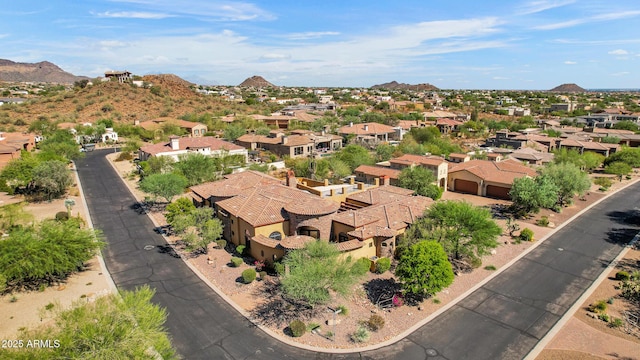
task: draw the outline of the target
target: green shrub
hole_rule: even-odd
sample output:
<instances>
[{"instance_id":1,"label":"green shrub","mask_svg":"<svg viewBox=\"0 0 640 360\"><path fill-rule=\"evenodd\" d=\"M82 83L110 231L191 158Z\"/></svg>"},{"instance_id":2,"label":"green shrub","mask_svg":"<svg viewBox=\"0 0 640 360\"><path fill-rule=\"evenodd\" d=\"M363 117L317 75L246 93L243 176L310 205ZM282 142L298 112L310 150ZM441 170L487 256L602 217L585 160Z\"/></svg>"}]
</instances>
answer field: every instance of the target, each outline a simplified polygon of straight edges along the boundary
<instances>
[{"instance_id":1,"label":"green shrub","mask_svg":"<svg viewBox=\"0 0 640 360\"><path fill-rule=\"evenodd\" d=\"M314 322L307 324L307 331L310 332L314 331L315 330L319 330L321 326L317 323L312 323Z\"/></svg>"},{"instance_id":2,"label":"green shrub","mask_svg":"<svg viewBox=\"0 0 640 360\"><path fill-rule=\"evenodd\" d=\"M538 226L547 227L549 224L549 220L547 216L542 216L541 218L536 221L536 223Z\"/></svg>"},{"instance_id":3,"label":"green shrub","mask_svg":"<svg viewBox=\"0 0 640 360\"><path fill-rule=\"evenodd\" d=\"M494 271L497 269L496 266L492 265L488 265L484 267L485 270Z\"/></svg>"},{"instance_id":4,"label":"green shrub","mask_svg":"<svg viewBox=\"0 0 640 360\"><path fill-rule=\"evenodd\" d=\"M606 313L602 313L598 315L598 318L603 321L605 322L609 322L609 315L606 314Z\"/></svg>"},{"instance_id":5,"label":"green shrub","mask_svg":"<svg viewBox=\"0 0 640 360\"><path fill-rule=\"evenodd\" d=\"M607 307L607 305L606 301L602 300L600 300L595 303L596 304L591 304L589 308L590 311L593 312L602 312L606 311Z\"/></svg>"},{"instance_id":6,"label":"green shrub","mask_svg":"<svg viewBox=\"0 0 640 360\"><path fill-rule=\"evenodd\" d=\"M46 310L51 310L53 309L55 305L52 303L48 303L45 307Z\"/></svg>"},{"instance_id":7,"label":"green shrub","mask_svg":"<svg viewBox=\"0 0 640 360\"><path fill-rule=\"evenodd\" d=\"M618 328L624 325L624 323L622 319L618 318L612 318L609 324L610 327L614 328Z\"/></svg>"},{"instance_id":8,"label":"green shrub","mask_svg":"<svg viewBox=\"0 0 640 360\"><path fill-rule=\"evenodd\" d=\"M299 337L303 335L306 331L306 326L304 322L300 320L294 320L290 323L289 328L293 337Z\"/></svg>"},{"instance_id":9,"label":"green shrub","mask_svg":"<svg viewBox=\"0 0 640 360\"><path fill-rule=\"evenodd\" d=\"M256 279L256 273L255 269L251 268L247 268L249 269L245 269L242 273L243 282L246 284L248 284L252 282Z\"/></svg>"},{"instance_id":10,"label":"green shrub","mask_svg":"<svg viewBox=\"0 0 640 360\"><path fill-rule=\"evenodd\" d=\"M441 302L441 300L437 298L433 298L432 302L435 304L440 304Z\"/></svg>"},{"instance_id":11,"label":"green shrub","mask_svg":"<svg viewBox=\"0 0 640 360\"><path fill-rule=\"evenodd\" d=\"M244 255L243 254L246 248L245 245L238 245L236 248L236 253L240 255Z\"/></svg>"},{"instance_id":12,"label":"green shrub","mask_svg":"<svg viewBox=\"0 0 640 360\"><path fill-rule=\"evenodd\" d=\"M377 314L372 314L366 323L367 327L372 331L377 331L383 328L385 323L385 321L383 317Z\"/></svg>"},{"instance_id":13,"label":"green shrub","mask_svg":"<svg viewBox=\"0 0 640 360\"><path fill-rule=\"evenodd\" d=\"M519 237L521 241L533 241L534 239L534 234L532 230L528 228L526 228L522 230Z\"/></svg>"},{"instance_id":14,"label":"green shrub","mask_svg":"<svg viewBox=\"0 0 640 360\"><path fill-rule=\"evenodd\" d=\"M474 269L478 268L482 265L482 261L481 258L477 257L472 257L470 260L470 264Z\"/></svg>"},{"instance_id":15,"label":"green shrub","mask_svg":"<svg viewBox=\"0 0 640 360\"><path fill-rule=\"evenodd\" d=\"M347 307L343 305L339 305L336 310L341 310L341 313L340 311L339 315L346 316L349 314L349 311Z\"/></svg>"},{"instance_id":16,"label":"green shrub","mask_svg":"<svg viewBox=\"0 0 640 360\"><path fill-rule=\"evenodd\" d=\"M359 275L363 275L367 273L370 269L371 265L371 261L367 258L366 257L362 257L355 262L352 267L352 272Z\"/></svg>"},{"instance_id":17,"label":"green shrub","mask_svg":"<svg viewBox=\"0 0 640 360\"><path fill-rule=\"evenodd\" d=\"M630 279L630 275L628 272L624 271L618 271L615 276L615 279L621 281L627 281Z\"/></svg>"},{"instance_id":18,"label":"green shrub","mask_svg":"<svg viewBox=\"0 0 640 360\"><path fill-rule=\"evenodd\" d=\"M391 266L391 261L389 258L383 257L377 260L375 268L375 272L379 274L381 274L389 270Z\"/></svg>"},{"instance_id":19,"label":"green shrub","mask_svg":"<svg viewBox=\"0 0 640 360\"><path fill-rule=\"evenodd\" d=\"M273 265L274 271L279 275L284 275L285 271L285 265L280 262L275 262Z\"/></svg>"},{"instance_id":20,"label":"green shrub","mask_svg":"<svg viewBox=\"0 0 640 360\"><path fill-rule=\"evenodd\" d=\"M259 273L261 281L262 279L263 281L266 277L267 276L267 272L265 271L260 271Z\"/></svg>"},{"instance_id":21,"label":"green shrub","mask_svg":"<svg viewBox=\"0 0 640 360\"><path fill-rule=\"evenodd\" d=\"M610 297L607 301L608 304L613 304L614 302L614 298L612 297Z\"/></svg>"},{"instance_id":22,"label":"green shrub","mask_svg":"<svg viewBox=\"0 0 640 360\"><path fill-rule=\"evenodd\" d=\"M612 186L612 182L611 179L602 177L600 177L593 180L594 184L595 184L606 190L607 189Z\"/></svg>"},{"instance_id":23,"label":"green shrub","mask_svg":"<svg viewBox=\"0 0 640 360\"><path fill-rule=\"evenodd\" d=\"M119 154L115 161L126 161L131 160L133 159L133 155L129 152L124 152L124 151Z\"/></svg>"},{"instance_id":24,"label":"green shrub","mask_svg":"<svg viewBox=\"0 0 640 360\"><path fill-rule=\"evenodd\" d=\"M222 249L226 248L227 242L226 240L217 240L216 243L218 247Z\"/></svg>"},{"instance_id":25,"label":"green shrub","mask_svg":"<svg viewBox=\"0 0 640 360\"><path fill-rule=\"evenodd\" d=\"M64 211L61 211L56 213L55 218L58 221L65 221L69 219L69 216L68 212Z\"/></svg>"},{"instance_id":26,"label":"green shrub","mask_svg":"<svg viewBox=\"0 0 640 360\"><path fill-rule=\"evenodd\" d=\"M238 257L232 257L231 260L232 267L238 267L243 263L243 259Z\"/></svg>"},{"instance_id":27,"label":"green shrub","mask_svg":"<svg viewBox=\"0 0 640 360\"><path fill-rule=\"evenodd\" d=\"M368 330L364 327L360 326L351 336L351 341L359 343L368 341L370 334Z\"/></svg>"}]
</instances>

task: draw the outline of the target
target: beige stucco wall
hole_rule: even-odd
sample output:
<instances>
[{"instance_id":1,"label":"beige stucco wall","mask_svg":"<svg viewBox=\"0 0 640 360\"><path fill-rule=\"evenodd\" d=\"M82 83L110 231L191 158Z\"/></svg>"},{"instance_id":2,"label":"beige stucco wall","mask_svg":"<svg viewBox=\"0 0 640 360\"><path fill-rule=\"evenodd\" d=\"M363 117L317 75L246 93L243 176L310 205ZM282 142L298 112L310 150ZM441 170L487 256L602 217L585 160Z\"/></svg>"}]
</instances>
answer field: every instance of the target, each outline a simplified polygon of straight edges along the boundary
<instances>
[{"instance_id":1,"label":"beige stucco wall","mask_svg":"<svg viewBox=\"0 0 640 360\"><path fill-rule=\"evenodd\" d=\"M459 171L454 173L449 173L448 178L448 184L449 190L453 191L454 189L456 179L459 179L471 181L478 183L478 192L476 195L482 196L482 192L483 186L482 187L483 180L478 177L474 175L467 171Z\"/></svg>"}]
</instances>

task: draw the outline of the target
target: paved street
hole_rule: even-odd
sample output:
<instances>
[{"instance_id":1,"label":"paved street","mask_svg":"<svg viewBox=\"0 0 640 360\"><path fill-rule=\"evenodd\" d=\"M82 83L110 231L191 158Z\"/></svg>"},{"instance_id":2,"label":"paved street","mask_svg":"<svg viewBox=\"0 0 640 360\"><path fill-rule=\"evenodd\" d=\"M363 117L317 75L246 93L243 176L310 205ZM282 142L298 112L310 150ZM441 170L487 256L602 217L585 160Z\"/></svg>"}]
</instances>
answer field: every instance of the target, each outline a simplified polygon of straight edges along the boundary
<instances>
[{"instance_id":1,"label":"paved street","mask_svg":"<svg viewBox=\"0 0 640 360\"><path fill-rule=\"evenodd\" d=\"M153 230L154 224L135 207L136 201L104 156L109 150L89 152L85 158L76 163L94 227L102 230L108 243L104 256L107 267L119 289L130 290L147 283L157 291L154 301L166 308L169 314L166 325L180 354L186 359L449 359L522 359L591 284L638 230L638 220L630 217L640 200L640 182L609 198L557 233L510 268L465 299L405 339L379 350L343 355L310 352L287 345L268 336L239 314L201 281L182 261L166 250L164 238Z\"/></svg>"}]
</instances>

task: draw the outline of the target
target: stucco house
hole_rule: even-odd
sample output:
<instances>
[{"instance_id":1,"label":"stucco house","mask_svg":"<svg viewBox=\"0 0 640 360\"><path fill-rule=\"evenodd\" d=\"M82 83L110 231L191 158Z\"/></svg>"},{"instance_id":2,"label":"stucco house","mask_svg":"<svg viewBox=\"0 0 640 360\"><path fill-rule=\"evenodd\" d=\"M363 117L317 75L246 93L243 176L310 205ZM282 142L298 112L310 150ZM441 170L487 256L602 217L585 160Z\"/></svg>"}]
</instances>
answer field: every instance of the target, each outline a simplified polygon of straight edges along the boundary
<instances>
[{"instance_id":1,"label":"stucco house","mask_svg":"<svg viewBox=\"0 0 640 360\"><path fill-rule=\"evenodd\" d=\"M337 133L342 136L354 135L356 141L374 144L381 142L387 142L395 137L396 131L392 126L371 122L367 123L355 124L351 123L348 125L340 127Z\"/></svg>"},{"instance_id":2,"label":"stucco house","mask_svg":"<svg viewBox=\"0 0 640 360\"><path fill-rule=\"evenodd\" d=\"M242 147L220 139L212 137L203 137L199 138L171 136L168 142L154 144L141 147L138 152L140 160L144 161L153 156L169 156L178 162L179 155L191 153L199 153L208 156L238 155L243 157L245 164L248 160L248 153L246 149Z\"/></svg>"},{"instance_id":3,"label":"stucco house","mask_svg":"<svg viewBox=\"0 0 640 360\"><path fill-rule=\"evenodd\" d=\"M443 158L435 156L426 156L410 154L405 154L399 157L390 159L389 162L392 169L400 170L412 166L419 166L432 171L436 179L436 182L439 187L446 189L447 185L448 163Z\"/></svg>"},{"instance_id":4,"label":"stucco house","mask_svg":"<svg viewBox=\"0 0 640 360\"><path fill-rule=\"evenodd\" d=\"M509 192L512 186L514 179L526 176L535 177L537 174L535 170L515 160L509 159L502 161L478 160L472 160L457 164L453 164L448 173L448 188L452 191L502 199L510 199Z\"/></svg>"},{"instance_id":5,"label":"stucco house","mask_svg":"<svg viewBox=\"0 0 640 360\"><path fill-rule=\"evenodd\" d=\"M206 134L208 129L206 125L201 123L188 121L184 120L164 117L151 120L140 122L135 122L135 125L139 126L145 129L145 130L154 131L161 129L164 124L173 124L177 126L181 129L185 131L189 137L202 137ZM175 134L166 134L169 135L177 135Z\"/></svg>"}]
</instances>

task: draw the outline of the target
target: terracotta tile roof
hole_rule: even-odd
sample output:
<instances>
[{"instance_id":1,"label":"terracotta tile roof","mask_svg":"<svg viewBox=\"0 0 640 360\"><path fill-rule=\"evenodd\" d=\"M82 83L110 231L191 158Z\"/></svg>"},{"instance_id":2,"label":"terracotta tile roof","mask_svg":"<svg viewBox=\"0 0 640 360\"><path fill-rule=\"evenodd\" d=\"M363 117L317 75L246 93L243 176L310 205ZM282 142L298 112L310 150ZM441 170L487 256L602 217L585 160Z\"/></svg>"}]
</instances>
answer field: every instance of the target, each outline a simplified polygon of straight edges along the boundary
<instances>
[{"instance_id":1,"label":"terracotta tile roof","mask_svg":"<svg viewBox=\"0 0 640 360\"><path fill-rule=\"evenodd\" d=\"M454 164L449 171L449 175L454 175L456 172L467 171L483 180L502 184L511 185L514 179L525 176L529 176L533 177L537 175L535 170L527 166L523 165L520 162L510 159L498 162L486 160L472 160L464 163Z\"/></svg>"},{"instance_id":2,"label":"terracotta tile roof","mask_svg":"<svg viewBox=\"0 0 640 360\"><path fill-rule=\"evenodd\" d=\"M182 128L191 129L198 126L205 127L207 126L203 124L196 122L192 122L184 120L167 117L161 117L155 119L142 122L139 123L139 126L147 130L153 130L158 128L163 125L161 124L168 123L174 124Z\"/></svg>"},{"instance_id":3,"label":"terracotta tile roof","mask_svg":"<svg viewBox=\"0 0 640 360\"><path fill-rule=\"evenodd\" d=\"M469 157L471 157L467 154L457 153L450 153L449 156L449 158L462 159Z\"/></svg>"},{"instance_id":4,"label":"terracotta tile roof","mask_svg":"<svg viewBox=\"0 0 640 360\"><path fill-rule=\"evenodd\" d=\"M347 241L344 242L336 243L336 247L341 251L349 251L354 250L360 248L361 248L365 245L359 240L355 239Z\"/></svg>"},{"instance_id":5,"label":"terracotta tile roof","mask_svg":"<svg viewBox=\"0 0 640 360\"><path fill-rule=\"evenodd\" d=\"M388 161L393 164L393 163L411 166L412 165L416 165L437 166L447 162L443 158L434 156L426 156L410 154L405 154L397 158L393 158Z\"/></svg>"},{"instance_id":6,"label":"terracotta tile roof","mask_svg":"<svg viewBox=\"0 0 640 360\"><path fill-rule=\"evenodd\" d=\"M211 151L228 150L228 151L235 150L243 150L244 148L240 146L214 137L207 136L198 138L188 137L181 137L178 142L179 148L178 150L173 150L171 146L171 142L154 144L141 147L141 151L153 156L163 153L170 153L176 151L185 151L183 150L210 148Z\"/></svg>"},{"instance_id":7,"label":"terracotta tile roof","mask_svg":"<svg viewBox=\"0 0 640 360\"><path fill-rule=\"evenodd\" d=\"M306 243L312 242L316 240L312 237L303 235L295 235L293 236L288 236L280 241L280 246L285 249L289 250L300 249L304 247Z\"/></svg>"},{"instance_id":8,"label":"terracotta tile roof","mask_svg":"<svg viewBox=\"0 0 640 360\"><path fill-rule=\"evenodd\" d=\"M308 219L298 223L297 228L306 227L310 227L319 230L320 234L320 240L329 240L330 238L333 219L333 215L328 215L320 217Z\"/></svg>"},{"instance_id":9,"label":"terracotta tile roof","mask_svg":"<svg viewBox=\"0 0 640 360\"><path fill-rule=\"evenodd\" d=\"M384 237L389 238L397 235L397 231L391 229L378 226L365 226L365 227L348 232L347 234L360 240L364 240L369 239L373 237Z\"/></svg>"},{"instance_id":10,"label":"terracotta tile roof","mask_svg":"<svg viewBox=\"0 0 640 360\"><path fill-rule=\"evenodd\" d=\"M508 156L518 160L530 160L548 162L552 161L555 155L552 153L538 151L532 148L525 147L514 151Z\"/></svg>"},{"instance_id":11,"label":"terracotta tile roof","mask_svg":"<svg viewBox=\"0 0 640 360\"><path fill-rule=\"evenodd\" d=\"M343 134L368 135L395 133L393 127L383 124L370 122L370 123L353 124L353 126L348 125L344 126L339 129L338 133Z\"/></svg>"},{"instance_id":12,"label":"terracotta tile roof","mask_svg":"<svg viewBox=\"0 0 640 360\"><path fill-rule=\"evenodd\" d=\"M358 228L363 226L377 222L379 219L363 213L358 210L349 210L333 215L333 220L346 225L350 226L354 228Z\"/></svg>"},{"instance_id":13,"label":"terracotta tile roof","mask_svg":"<svg viewBox=\"0 0 640 360\"><path fill-rule=\"evenodd\" d=\"M408 130L414 127L419 127L424 125L424 123L420 121L412 120L399 120L397 126L401 127L403 129Z\"/></svg>"},{"instance_id":14,"label":"terracotta tile roof","mask_svg":"<svg viewBox=\"0 0 640 360\"><path fill-rule=\"evenodd\" d=\"M253 188L275 184L281 184L280 180L265 174L255 171L250 170L240 173L225 175L225 179L213 182L210 182L190 187L190 190L204 199L208 199L211 197L229 197L238 195L248 190Z\"/></svg>"},{"instance_id":15,"label":"terracotta tile roof","mask_svg":"<svg viewBox=\"0 0 640 360\"><path fill-rule=\"evenodd\" d=\"M270 137L262 135L251 134L247 134L239 137L237 141L241 142L252 143L277 144L281 144L281 146L288 147L309 145L313 145L314 141L310 137L306 135L291 135L286 137L286 143L282 145L282 137Z\"/></svg>"},{"instance_id":16,"label":"terracotta tile roof","mask_svg":"<svg viewBox=\"0 0 640 360\"><path fill-rule=\"evenodd\" d=\"M392 202L398 199L405 199L413 194L413 190L406 189L394 186L380 186L380 187L357 193L348 196L346 201L352 200L371 205L373 205Z\"/></svg>"},{"instance_id":17,"label":"terracotta tile roof","mask_svg":"<svg viewBox=\"0 0 640 360\"><path fill-rule=\"evenodd\" d=\"M254 242L270 248L278 248L280 244L280 241L272 239L263 235L259 234L252 237L250 240Z\"/></svg>"},{"instance_id":18,"label":"terracotta tile roof","mask_svg":"<svg viewBox=\"0 0 640 360\"><path fill-rule=\"evenodd\" d=\"M590 150L605 151L612 149L619 149L621 145L617 144L612 144L595 142L587 141L582 141L571 139L565 139L560 142L560 147L578 147Z\"/></svg>"},{"instance_id":19,"label":"terracotta tile roof","mask_svg":"<svg viewBox=\"0 0 640 360\"><path fill-rule=\"evenodd\" d=\"M285 208L292 208L296 210L304 209L305 215L325 215L337 211L339 204L328 200L323 199L298 189L279 184L262 186L246 190L236 196L223 200L217 202L216 205L233 215L240 218L255 227L282 222L289 219L289 215Z\"/></svg>"},{"instance_id":20,"label":"terracotta tile roof","mask_svg":"<svg viewBox=\"0 0 640 360\"><path fill-rule=\"evenodd\" d=\"M437 111L424 112L423 115L426 118L455 118L456 114L455 113L439 110L435 110Z\"/></svg>"},{"instance_id":21,"label":"terracotta tile roof","mask_svg":"<svg viewBox=\"0 0 640 360\"><path fill-rule=\"evenodd\" d=\"M593 131L594 133L607 134L635 134L634 132L630 130L614 129L594 128Z\"/></svg>"},{"instance_id":22,"label":"terracotta tile roof","mask_svg":"<svg viewBox=\"0 0 640 360\"><path fill-rule=\"evenodd\" d=\"M392 179L398 179L401 171L396 169L392 169L387 167L380 166L364 165L359 165L354 171L354 173L361 173L372 176L378 177L387 176Z\"/></svg>"},{"instance_id":23,"label":"terracotta tile roof","mask_svg":"<svg viewBox=\"0 0 640 360\"><path fill-rule=\"evenodd\" d=\"M456 120L445 118L441 118L436 120L436 126L441 125L454 126L458 126L464 124L463 122Z\"/></svg>"}]
</instances>

